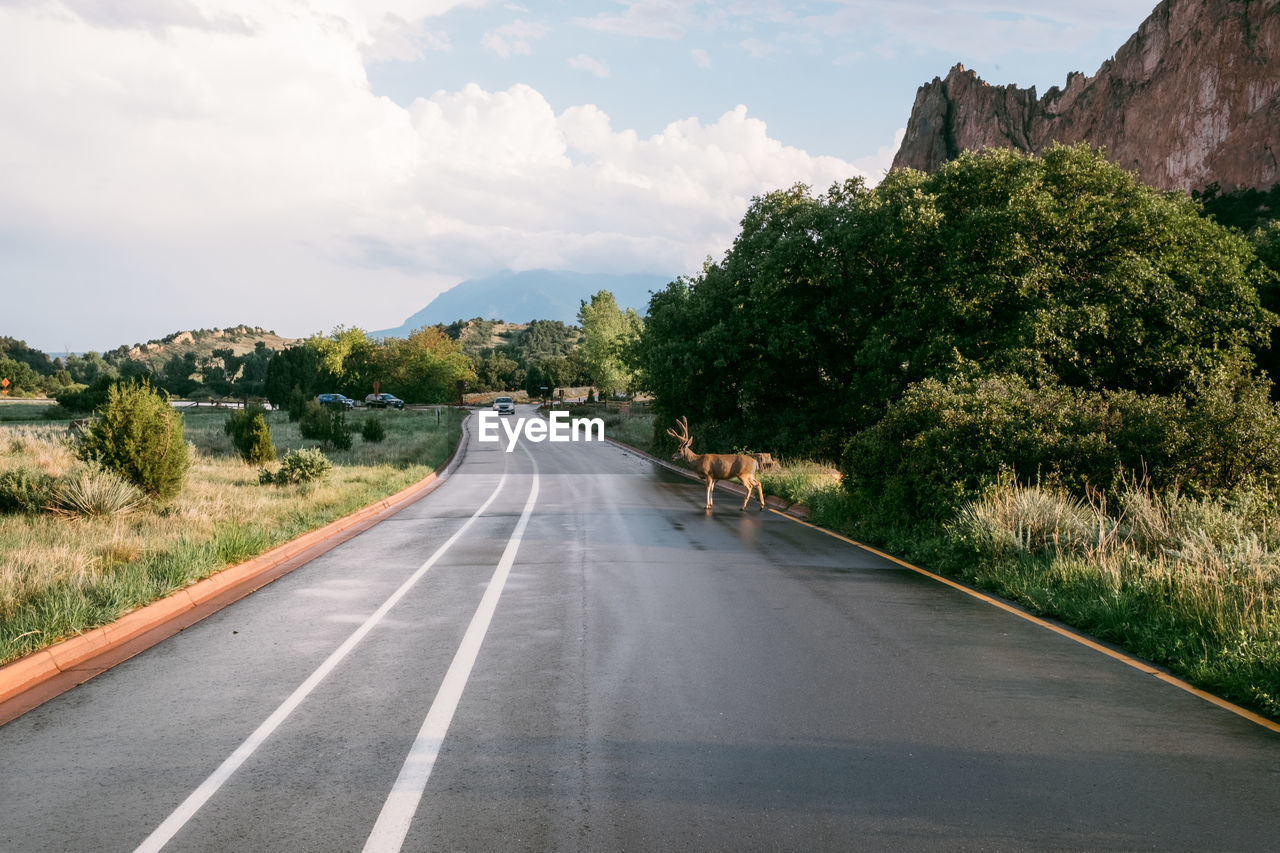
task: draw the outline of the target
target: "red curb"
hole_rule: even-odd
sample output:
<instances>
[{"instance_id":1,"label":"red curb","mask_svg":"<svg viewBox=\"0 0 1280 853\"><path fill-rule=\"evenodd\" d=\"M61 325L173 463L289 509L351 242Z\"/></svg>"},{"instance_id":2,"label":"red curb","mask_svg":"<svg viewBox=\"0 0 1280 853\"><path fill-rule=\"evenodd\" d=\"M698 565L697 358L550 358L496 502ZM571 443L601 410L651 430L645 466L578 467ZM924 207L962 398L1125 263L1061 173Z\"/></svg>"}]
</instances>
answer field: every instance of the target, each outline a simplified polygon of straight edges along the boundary
<instances>
[{"instance_id":1,"label":"red curb","mask_svg":"<svg viewBox=\"0 0 1280 853\"><path fill-rule=\"evenodd\" d=\"M142 651L297 568L430 493L443 481L436 471L396 493L273 548L245 562L224 569L170 595L128 613L113 622L59 642L0 667L0 726L106 669ZM465 427L457 445L438 470L448 473L458 460L467 434Z\"/></svg>"}]
</instances>

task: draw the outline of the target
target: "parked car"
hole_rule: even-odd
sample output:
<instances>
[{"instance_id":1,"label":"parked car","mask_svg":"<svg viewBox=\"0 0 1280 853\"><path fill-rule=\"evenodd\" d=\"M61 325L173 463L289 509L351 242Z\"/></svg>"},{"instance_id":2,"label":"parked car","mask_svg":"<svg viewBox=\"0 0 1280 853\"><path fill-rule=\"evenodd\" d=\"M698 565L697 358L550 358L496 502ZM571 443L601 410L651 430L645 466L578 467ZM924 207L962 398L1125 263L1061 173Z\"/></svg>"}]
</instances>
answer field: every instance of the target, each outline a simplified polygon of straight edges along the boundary
<instances>
[{"instance_id":1,"label":"parked car","mask_svg":"<svg viewBox=\"0 0 1280 853\"><path fill-rule=\"evenodd\" d=\"M405 404L402 400L388 393L382 393L378 394L370 394L365 399L365 405L370 408L385 408L389 407L399 409L403 409Z\"/></svg>"},{"instance_id":2,"label":"parked car","mask_svg":"<svg viewBox=\"0 0 1280 853\"><path fill-rule=\"evenodd\" d=\"M326 393L317 395L317 401L323 405L340 405L347 409L353 408L355 404L354 400L343 395L334 393Z\"/></svg>"},{"instance_id":3,"label":"parked car","mask_svg":"<svg viewBox=\"0 0 1280 853\"><path fill-rule=\"evenodd\" d=\"M508 396L498 396L494 402L492 408L500 415L515 414L515 405L513 399Z\"/></svg>"}]
</instances>

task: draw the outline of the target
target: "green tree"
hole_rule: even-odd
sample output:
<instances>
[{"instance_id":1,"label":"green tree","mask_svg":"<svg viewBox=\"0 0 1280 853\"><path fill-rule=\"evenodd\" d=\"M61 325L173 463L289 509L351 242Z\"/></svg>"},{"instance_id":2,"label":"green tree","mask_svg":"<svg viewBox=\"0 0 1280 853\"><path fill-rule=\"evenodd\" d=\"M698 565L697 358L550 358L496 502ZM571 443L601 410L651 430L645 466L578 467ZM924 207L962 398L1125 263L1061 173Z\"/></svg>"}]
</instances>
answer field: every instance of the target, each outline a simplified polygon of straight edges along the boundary
<instances>
[{"instance_id":1,"label":"green tree","mask_svg":"<svg viewBox=\"0 0 1280 853\"><path fill-rule=\"evenodd\" d=\"M29 364L6 357L0 357L0 378L8 381L5 393L15 395L34 392L43 389L46 379L34 370Z\"/></svg>"},{"instance_id":2,"label":"green tree","mask_svg":"<svg viewBox=\"0 0 1280 853\"><path fill-rule=\"evenodd\" d=\"M304 344L299 344L276 352L268 362L264 382L264 394L272 405L281 408L289 406L295 391L299 392L304 399L326 391L331 379L323 367L321 355L317 348Z\"/></svg>"},{"instance_id":3,"label":"green tree","mask_svg":"<svg viewBox=\"0 0 1280 853\"><path fill-rule=\"evenodd\" d=\"M276 452L267 422L265 409L259 404L251 403L233 412L224 424L224 432L229 435L242 458L247 462L255 464L262 464L276 459Z\"/></svg>"},{"instance_id":4,"label":"green tree","mask_svg":"<svg viewBox=\"0 0 1280 853\"><path fill-rule=\"evenodd\" d=\"M476 377L470 361L463 352L460 344L446 335L439 327L427 327L413 331L406 339L387 339L379 346L376 361L383 384L408 402L423 403L448 402L456 396L456 381L461 380L471 381Z\"/></svg>"},{"instance_id":5,"label":"green tree","mask_svg":"<svg viewBox=\"0 0 1280 853\"><path fill-rule=\"evenodd\" d=\"M623 356L639 337L643 328L643 321L634 309L620 310L612 293L602 289L592 296L590 302L581 301L578 316L583 332L583 339L580 352L588 374L596 386L608 394L629 390L633 383L634 370Z\"/></svg>"},{"instance_id":6,"label":"green tree","mask_svg":"<svg viewBox=\"0 0 1280 853\"><path fill-rule=\"evenodd\" d=\"M145 382L111 386L95 420L82 435L76 453L81 459L99 464L124 478L158 501L166 501L177 495L184 482L189 463L187 444L184 439L182 415L173 409L165 395L156 392Z\"/></svg>"},{"instance_id":7,"label":"green tree","mask_svg":"<svg viewBox=\"0 0 1280 853\"><path fill-rule=\"evenodd\" d=\"M1195 201L1151 189L1085 146L1055 147L1036 158L1001 149L965 154L929 175L910 170L893 171L874 189L852 180L814 198L803 185L755 198L725 259L653 296L640 344L632 351L644 385L657 394L659 422L687 413L717 445L836 458L849 434L873 425L912 383L980 371L1018 375L1037 385L1171 395L1219 364L1248 362L1248 349L1265 346L1276 318L1258 302L1267 275L1247 241L1201 215Z\"/></svg>"},{"instance_id":8,"label":"green tree","mask_svg":"<svg viewBox=\"0 0 1280 853\"><path fill-rule=\"evenodd\" d=\"M44 352L29 346L25 341L6 336L0 336L0 359L6 358L28 365L37 375L46 376L52 375L59 366Z\"/></svg>"},{"instance_id":9,"label":"green tree","mask_svg":"<svg viewBox=\"0 0 1280 853\"><path fill-rule=\"evenodd\" d=\"M241 397L265 397L265 382L269 364L273 356L273 351L267 347L265 341L256 341L254 351L239 357L239 371L235 376L233 393Z\"/></svg>"},{"instance_id":10,"label":"green tree","mask_svg":"<svg viewBox=\"0 0 1280 853\"><path fill-rule=\"evenodd\" d=\"M81 355L71 353L66 356L64 363L74 382L85 385L92 385L103 375L115 378L118 374L116 369L105 360L96 352L91 351Z\"/></svg>"},{"instance_id":11,"label":"green tree","mask_svg":"<svg viewBox=\"0 0 1280 853\"><path fill-rule=\"evenodd\" d=\"M476 387L482 390L511 390L522 386L526 375L525 371L518 362L501 352L492 351L475 360Z\"/></svg>"},{"instance_id":12,"label":"green tree","mask_svg":"<svg viewBox=\"0 0 1280 853\"><path fill-rule=\"evenodd\" d=\"M560 321L532 320L519 336L518 344L524 359L528 364L549 358L566 356L577 347L582 336L581 330Z\"/></svg>"},{"instance_id":13,"label":"green tree","mask_svg":"<svg viewBox=\"0 0 1280 853\"><path fill-rule=\"evenodd\" d=\"M360 400L373 391L372 383L376 380L385 384L387 377L382 374L381 365L377 358L377 344L363 330L354 327L350 328L339 325L327 336L315 335L308 339L305 345L315 349L319 355L321 373L331 378L333 387L327 390L334 390Z\"/></svg>"},{"instance_id":14,"label":"green tree","mask_svg":"<svg viewBox=\"0 0 1280 853\"><path fill-rule=\"evenodd\" d=\"M163 376L162 387L171 394L178 397L187 397L193 392L199 383L195 376L198 369L196 353L191 352L176 354L165 362L162 372Z\"/></svg>"}]
</instances>

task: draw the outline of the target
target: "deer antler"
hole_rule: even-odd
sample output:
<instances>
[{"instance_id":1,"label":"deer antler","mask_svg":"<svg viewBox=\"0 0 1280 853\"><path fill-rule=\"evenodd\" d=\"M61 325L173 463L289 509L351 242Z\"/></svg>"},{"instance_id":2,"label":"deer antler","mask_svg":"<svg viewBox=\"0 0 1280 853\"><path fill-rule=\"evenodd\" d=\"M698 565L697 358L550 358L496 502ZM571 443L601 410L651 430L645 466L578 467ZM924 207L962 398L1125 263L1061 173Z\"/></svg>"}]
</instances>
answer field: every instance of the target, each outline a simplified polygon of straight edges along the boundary
<instances>
[{"instance_id":1,"label":"deer antler","mask_svg":"<svg viewBox=\"0 0 1280 853\"><path fill-rule=\"evenodd\" d=\"M687 417L682 417L677 420L677 424L680 428L682 432L678 433L671 429L666 430L667 434L677 439L682 444L691 444L691 439L688 428Z\"/></svg>"}]
</instances>

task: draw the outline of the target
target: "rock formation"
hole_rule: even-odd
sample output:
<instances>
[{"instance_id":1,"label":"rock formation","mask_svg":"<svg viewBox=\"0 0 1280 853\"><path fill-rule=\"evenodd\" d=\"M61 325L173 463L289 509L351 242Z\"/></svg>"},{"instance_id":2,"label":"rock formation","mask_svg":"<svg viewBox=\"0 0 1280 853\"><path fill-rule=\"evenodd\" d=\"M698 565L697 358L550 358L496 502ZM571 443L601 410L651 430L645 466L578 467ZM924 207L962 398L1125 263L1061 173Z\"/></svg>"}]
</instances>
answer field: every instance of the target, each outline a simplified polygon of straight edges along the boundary
<instances>
[{"instance_id":1,"label":"rock formation","mask_svg":"<svg viewBox=\"0 0 1280 853\"><path fill-rule=\"evenodd\" d=\"M1271 187L1280 180L1280 0L1163 0L1128 41L1092 77L1071 73L1064 88L1054 87L1037 100L1035 88L993 87L961 66L919 88L905 136L892 166L932 170L964 150L995 146L1036 153L1056 141L1067 144L1083 141L1106 148L1109 158L1158 188L1194 190L1216 182L1225 190Z\"/></svg>"}]
</instances>

